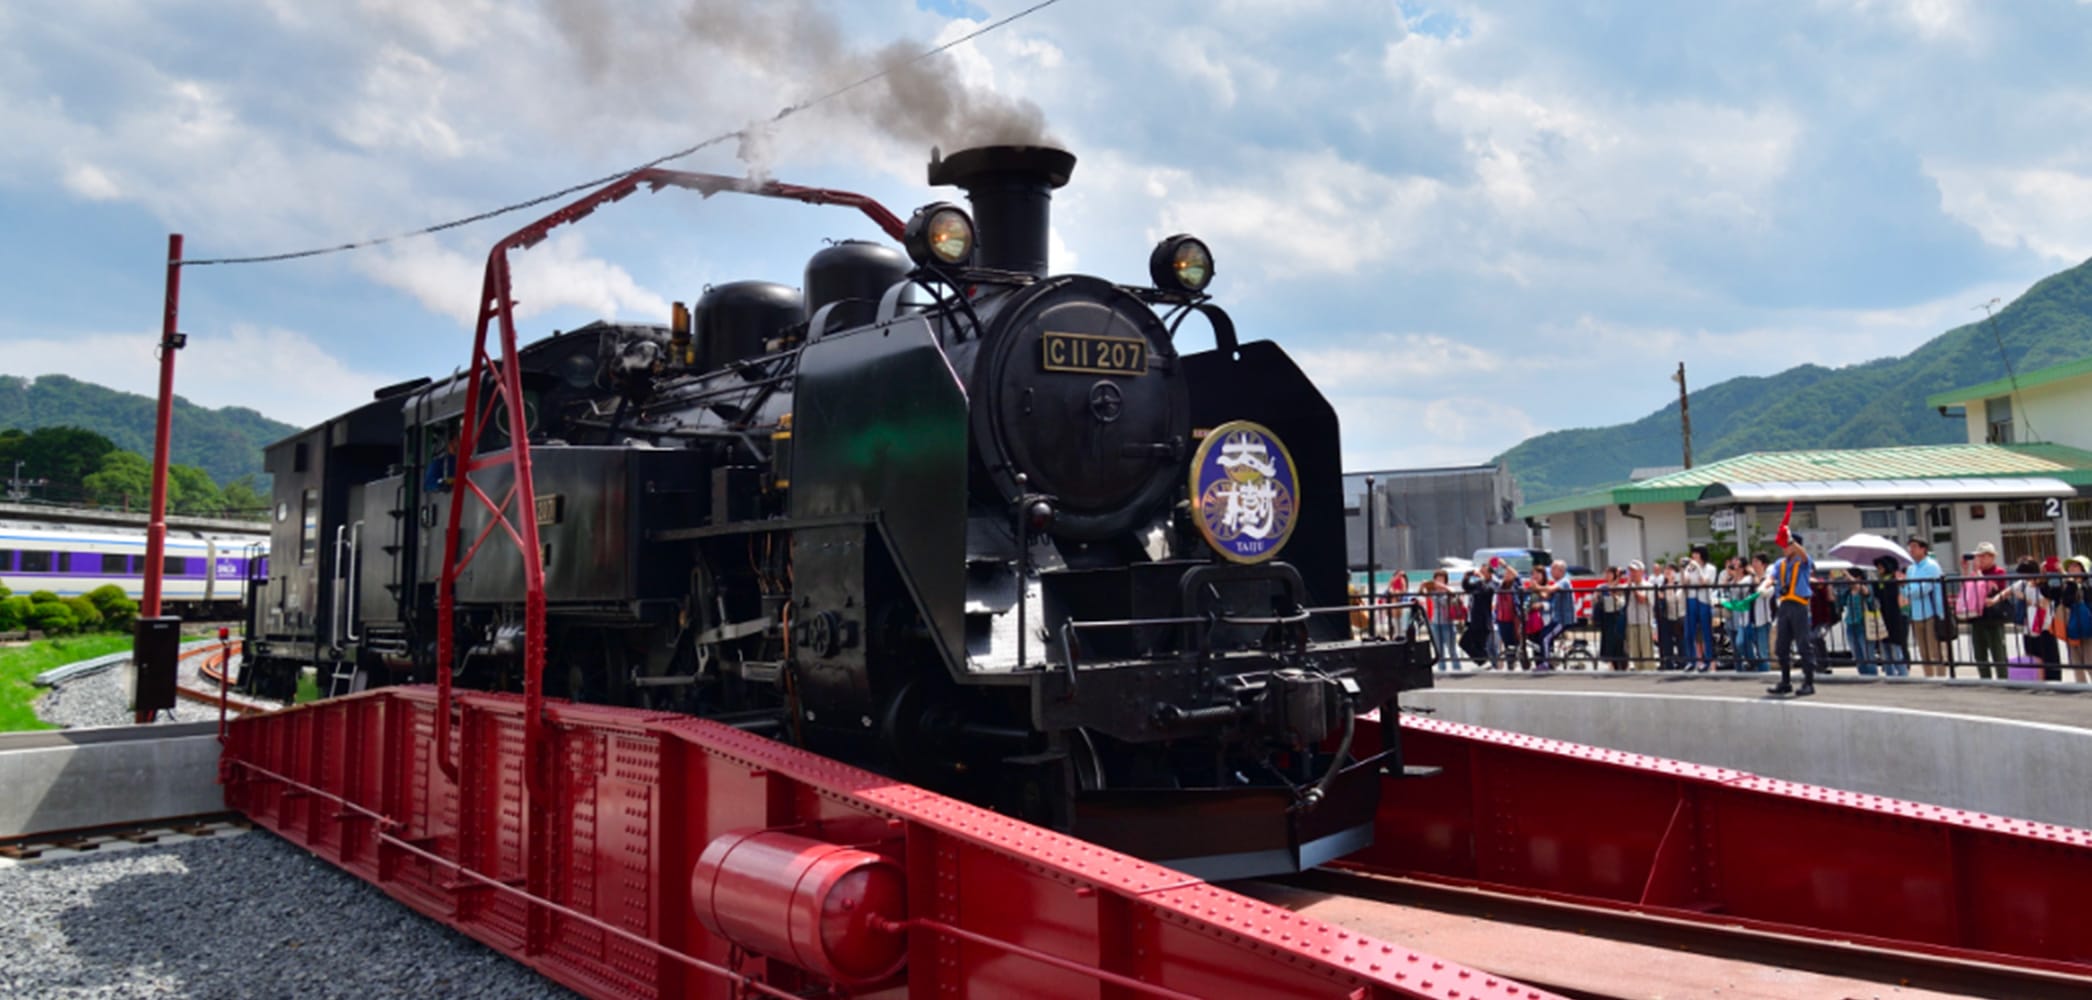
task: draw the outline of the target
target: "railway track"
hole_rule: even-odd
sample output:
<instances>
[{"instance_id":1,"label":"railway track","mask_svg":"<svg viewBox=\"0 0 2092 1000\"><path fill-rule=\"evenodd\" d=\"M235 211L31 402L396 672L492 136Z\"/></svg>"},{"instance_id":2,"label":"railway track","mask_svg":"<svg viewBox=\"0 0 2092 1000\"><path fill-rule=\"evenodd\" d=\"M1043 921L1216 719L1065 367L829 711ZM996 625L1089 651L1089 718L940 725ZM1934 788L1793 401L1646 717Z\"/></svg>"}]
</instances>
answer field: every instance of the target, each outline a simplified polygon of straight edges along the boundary
<instances>
[{"instance_id":1,"label":"railway track","mask_svg":"<svg viewBox=\"0 0 2092 1000\"><path fill-rule=\"evenodd\" d=\"M1639 1000L1668 994L1655 982L1674 971L1631 965L1650 956L1706 983L1738 979L1737 969L1765 970L1764 979L1785 983L1738 991L1745 996L1881 996L1867 988L1893 988L1896 997L1946 995L2038 1000L2092 996L2092 980L2071 974L1856 943L1830 935L1807 937L1736 925L1717 925L1437 882L1328 868L1258 884L1248 894L1361 931L1381 934L1397 926L1433 939L1413 942L1462 962L1567 996L1592 1000ZM1449 947L1461 923L1485 922L1488 929L1475 937L1492 939L1503 961ZM1633 947L1629 950L1596 947L1599 941Z\"/></svg>"},{"instance_id":2,"label":"railway track","mask_svg":"<svg viewBox=\"0 0 2092 1000\"><path fill-rule=\"evenodd\" d=\"M228 811L68 830L43 832L10 838L0 838L0 866L60 860L98 851L165 844L244 833L252 829L252 824L239 814Z\"/></svg>"},{"instance_id":3,"label":"railway track","mask_svg":"<svg viewBox=\"0 0 2092 1000\"><path fill-rule=\"evenodd\" d=\"M243 697L229 692L230 678L225 673L232 657L242 644L237 640L226 643L196 648L182 653L182 660L198 659L198 676L206 683L202 686L177 683L175 693L180 697L243 715L272 710L280 706Z\"/></svg>"}]
</instances>

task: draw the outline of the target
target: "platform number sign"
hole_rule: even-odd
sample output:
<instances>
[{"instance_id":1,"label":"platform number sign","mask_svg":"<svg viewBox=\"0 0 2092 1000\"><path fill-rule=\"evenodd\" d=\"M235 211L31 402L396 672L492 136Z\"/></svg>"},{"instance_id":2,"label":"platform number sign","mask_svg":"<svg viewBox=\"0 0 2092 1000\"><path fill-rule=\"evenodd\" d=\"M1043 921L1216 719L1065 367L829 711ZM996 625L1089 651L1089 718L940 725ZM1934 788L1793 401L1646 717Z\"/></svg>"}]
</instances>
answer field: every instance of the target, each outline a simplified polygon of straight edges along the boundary
<instances>
[{"instance_id":1,"label":"platform number sign","mask_svg":"<svg viewBox=\"0 0 2092 1000\"><path fill-rule=\"evenodd\" d=\"M2058 498L2051 497L2044 500L2044 517L2049 520L2057 520L2063 516L2063 501Z\"/></svg>"}]
</instances>

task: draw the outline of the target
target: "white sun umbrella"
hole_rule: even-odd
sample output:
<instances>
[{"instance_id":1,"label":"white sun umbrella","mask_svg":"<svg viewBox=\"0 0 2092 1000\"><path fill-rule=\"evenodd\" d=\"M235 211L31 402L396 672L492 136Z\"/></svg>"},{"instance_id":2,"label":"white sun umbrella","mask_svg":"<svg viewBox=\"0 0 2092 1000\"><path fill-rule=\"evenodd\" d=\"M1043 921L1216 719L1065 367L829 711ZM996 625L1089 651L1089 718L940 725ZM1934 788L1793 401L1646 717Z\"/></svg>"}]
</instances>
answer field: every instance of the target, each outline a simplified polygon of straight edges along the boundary
<instances>
[{"instance_id":1,"label":"white sun umbrella","mask_svg":"<svg viewBox=\"0 0 2092 1000\"><path fill-rule=\"evenodd\" d=\"M1900 567L1909 567L1913 563L1904 546L1878 535L1867 533L1858 533L1847 538L1831 548L1825 554L1828 558L1845 560L1857 566L1866 567L1872 566L1877 559L1885 556L1894 559Z\"/></svg>"}]
</instances>

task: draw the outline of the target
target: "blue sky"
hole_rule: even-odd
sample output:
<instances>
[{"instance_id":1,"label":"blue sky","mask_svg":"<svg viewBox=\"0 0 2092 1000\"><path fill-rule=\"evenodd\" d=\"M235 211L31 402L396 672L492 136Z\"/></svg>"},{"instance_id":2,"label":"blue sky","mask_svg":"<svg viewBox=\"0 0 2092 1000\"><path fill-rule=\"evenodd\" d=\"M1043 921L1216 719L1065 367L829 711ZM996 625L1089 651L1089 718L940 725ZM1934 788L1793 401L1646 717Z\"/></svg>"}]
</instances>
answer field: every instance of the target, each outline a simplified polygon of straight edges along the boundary
<instances>
[{"instance_id":1,"label":"blue sky","mask_svg":"<svg viewBox=\"0 0 2092 1000\"><path fill-rule=\"evenodd\" d=\"M1152 241L1178 230L1204 235L1217 255L1215 292L1248 336L1276 338L1318 376L1344 416L1347 463L1370 468L1479 461L1539 430L1627 420L1664 404L1681 359L1695 382L1902 353L2092 251L2092 4L1861 0L1676 4L1069 0L953 52L948 68L974 103L1030 102L1081 163L1056 201L1055 268L1140 281ZM184 231L192 257L272 252L393 232L533 195L738 127L845 80L887 43L948 40L1026 4L996 1L497 0L187 3L176 0L13 0L0 18L0 372L69 374L149 393L166 232ZM352 404L375 386L463 364L484 250L523 215L440 236L303 262L185 272L180 392L205 405L243 404L300 423ZM874 236L854 214L779 203L667 193L634 197L519 257L517 293L531 334L607 316L652 322L711 283L753 276L792 282L823 238ZM952 193L923 187L924 132L874 126L876 93L803 113L765 132L756 166L781 179L865 191L901 212ZM736 174L750 169L731 142L678 165Z\"/></svg>"}]
</instances>

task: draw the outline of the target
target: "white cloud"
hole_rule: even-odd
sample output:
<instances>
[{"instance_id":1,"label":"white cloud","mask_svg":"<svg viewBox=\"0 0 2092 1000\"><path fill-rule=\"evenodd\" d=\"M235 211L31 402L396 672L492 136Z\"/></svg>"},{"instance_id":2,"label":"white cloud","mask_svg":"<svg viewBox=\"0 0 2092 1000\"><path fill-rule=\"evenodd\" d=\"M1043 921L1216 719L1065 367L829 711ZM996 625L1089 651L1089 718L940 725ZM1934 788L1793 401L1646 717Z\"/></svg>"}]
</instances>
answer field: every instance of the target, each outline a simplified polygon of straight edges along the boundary
<instances>
[{"instance_id":1,"label":"white cloud","mask_svg":"<svg viewBox=\"0 0 2092 1000\"><path fill-rule=\"evenodd\" d=\"M1970 40L1978 30L1971 14L1971 6L1964 0L1833 0L1832 6L1845 8L1864 16L1882 17L1928 41L1955 40Z\"/></svg>"},{"instance_id":2,"label":"white cloud","mask_svg":"<svg viewBox=\"0 0 2092 1000\"><path fill-rule=\"evenodd\" d=\"M1379 333L1341 338L1340 346L1313 347L1294 352L1298 365L1326 391L1338 391L1355 387L1380 388L1500 371L1504 360L1487 350L1437 334Z\"/></svg>"},{"instance_id":3,"label":"white cloud","mask_svg":"<svg viewBox=\"0 0 2092 1000\"><path fill-rule=\"evenodd\" d=\"M371 19L424 42L440 52L452 52L469 47L483 32L492 19L510 16L510 12L500 10L489 0L446 0L438 4L422 0L358 0L357 7Z\"/></svg>"},{"instance_id":4,"label":"white cloud","mask_svg":"<svg viewBox=\"0 0 2092 1000\"><path fill-rule=\"evenodd\" d=\"M445 117L443 102L446 80L444 72L431 61L393 44L382 47L366 74L360 99L345 112L335 131L346 141L376 152L403 150L438 159L453 159L466 153L466 144Z\"/></svg>"},{"instance_id":5,"label":"white cloud","mask_svg":"<svg viewBox=\"0 0 2092 1000\"><path fill-rule=\"evenodd\" d=\"M1425 387L1401 393L1337 393L1328 397L1340 415L1345 463L1347 470L1478 464L1551 425L1538 422L1519 405L1493 395L1466 393L1440 393Z\"/></svg>"},{"instance_id":6,"label":"white cloud","mask_svg":"<svg viewBox=\"0 0 2092 1000\"><path fill-rule=\"evenodd\" d=\"M576 307L596 316L646 322L665 322L670 308L667 299L643 287L622 267L588 254L586 238L570 230L510 256L511 284L517 318L526 319L561 307ZM475 325L484 281L484 258L467 256L426 238L389 245L358 258L357 264L367 275L408 293L428 309L468 327Z\"/></svg>"},{"instance_id":7,"label":"white cloud","mask_svg":"<svg viewBox=\"0 0 2092 1000\"><path fill-rule=\"evenodd\" d=\"M1377 464L1481 460L1533 428L1631 417L1666 402L1670 366L1687 359L1697 385L1808 361L1835 365L1903 351L1976 315L1967 306L2092 255L2092 102L2080 16L1945 0L1830 0L1769 10L1741 3L1688 5L1664 17L1595 17L1578 7L1508 0L1485 10L1282 0L1060 6L958 48L959 79L1042 105L1051 131L1083 158L1073 184L1054 194L1053 263L1138 282L1154 238L1190 230L1215 245L1218 299L1251 335L1280 337L1340 403L1353 456ZM235 5L202 22L143 5L19 0L0 12L0 218L33 201L130 206L190 238L191 255L298 248L408 229L600 175L848 81L844 68L798 44L774 59L697 58L682 19L691 1L589 2L612 60L606 79L589 79L542 4L403 0ZM663 201L609 213L515 258L520 314L561 308L658 321L666 289L759 274L791 281L817 236L859 234L857 219L820 233L789 205L777 215ZM463 325L474 317L484 247L510 219L437 239L281 267L282 280L198 281L228 323L299 309L339 325L394 289ZM881 137L853 99L783 121L767 138L776 177L862 189L900 210L953 193L923 187L923 146ZM770 8L834 14L840 48L869 50L903 37L944 40L980 26L895 1L793 0ZM455 348L433 362L391 308L388 328L324 343L415 372L455 363ZM38 357L82 296L2 284ZM96 249L65 262L85 288L135 286L137 261ZM164 37L165 44L108 51L80 39ZM727 147L677 166L737 171ZM116 326L156 305L125 302Z\"/></svg>"},{"instance_id":8,"label":"white cloud","mask_svg":"<svg viewBox=\"0 0 2092 1000\"><path fill-rule=\"evenodd\" d=\"M1681 360L1688 363L1691 385L1696 389L1732 376L1770 374L1806 364L1837 368L1907 353L1924 340L1982 317L1981 304L1995 298L2007 302L2025 289L2010 283L1983 283L1926 301L1891 308L1783 310L1726 328L1637 325L1584 314L1565 324L1549 324L1542 332L1541 342L1552 346L1533 359L1540 369L1558 372L1599 372L1614 380L1607 384L1622 391L1636 385L1659 390L1648 395L1651 410L1660 404L1661 383Z\"/></svg>"},{"instance_id":9,"label":"white cloud","mask_svg":"<svg viewBox=\"0 0 2092 1000\"><path fill-rule=\"evenodd\" d=\"M1146 189L1166 192L1159 229L1148 233L1151 241L1173 232L1196 232L1216 243L1226 241L1249 251L1258 278L1269 280L1316 274L1349 275L1417 248L1430 235L1425 216L1441 198L1442 185L1427 178L1386 175L1326 149L1309 152L1272 154L1257 175L1219 181L1181 169L1148 168Z\"/></svg>"},{"instance_id":10,"label":"white cloud","mask_svg":"<svg viewBox=\"0 0 2092 1000\"><path fill-rule=\"evenodd\" d=\"M308 425L367 402L373 388L398 380L395 374L354 370L333 356L306 334L290 330L236 325L222 335L192 335L176 361L176 394L204 407L244 406L280 421ZM29 376L60 374L146 396L158 395L157 333L91 333L72 337L11 339L5 348L8 373Z\"/></svg>"},{"instance_id":11,"label":"white cloud","mask_svg":"<svg viewBox=\"0 0 2092 1000\"><path fill-rule=\"evenodd\" d=\"M92 201L107 201L121 197L123 193L119 185L107 172L92 164L76 163L65 170L63 181L68 190Z\"/></svg>"},{"instance_id":12,"label":"white cloud","mask_svg":"<svg viewBox=\"0 0 2092 1000\"><path fill-rule=\"evenodd\" d=\"M1049 226L1048 237L1048 256L1049 268L1056 273L1078 272L1080 265L1080 256L1064 238L1059 226Z\"/></svg>"},{"instance_id":13,"label":"white cloud","mask_svg":"<svg viewBox=\"0 0 2092 1000\"><path fill-rule=\"evenodd\" d=\"M1928 165L1928 173L1940 187L1943 211L1973 227L1987 241L1998 246L2029 249L2061 264L2076 264L2092 256L2092 174L2053 167L1957 167Z\"/></svg>"},{"instance_id":14,"label":"white cloud","mask_svg":"<svg viewBox=\"0 0 2092 1000\"><path fill-rule=\"evenodd\" d=\"M1223 110L1234 107L1237 97L1233 76L1228 64L1191 35L1171 34L1163 40L1160 55L1165 65L1187 78L1201 82L1212 107Z\"/></svg>"}]
</instances>

